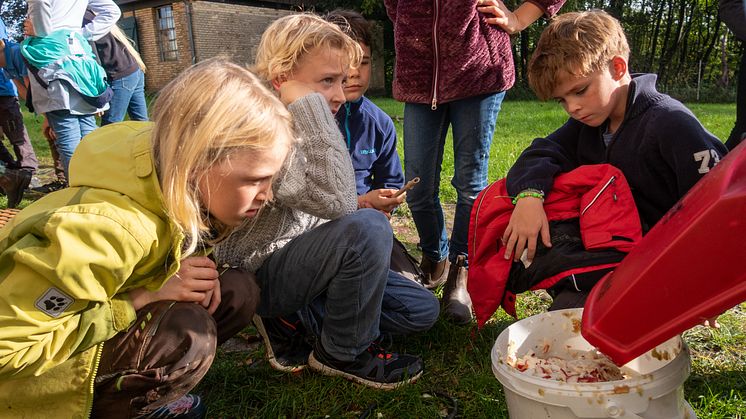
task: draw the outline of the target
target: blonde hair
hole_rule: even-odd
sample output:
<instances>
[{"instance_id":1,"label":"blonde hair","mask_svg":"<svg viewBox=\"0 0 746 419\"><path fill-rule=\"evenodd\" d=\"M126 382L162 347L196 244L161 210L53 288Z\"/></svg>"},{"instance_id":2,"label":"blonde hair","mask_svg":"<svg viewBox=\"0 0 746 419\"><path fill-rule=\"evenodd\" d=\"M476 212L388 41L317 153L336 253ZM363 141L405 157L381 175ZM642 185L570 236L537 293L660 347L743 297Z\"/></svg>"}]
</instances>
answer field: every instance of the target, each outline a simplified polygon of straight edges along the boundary
<instances>
[{"instance_id":1,"label":"blonde hair","mask_svg":"<svg viewBox=\"0 0 746 419\"><path fill-rule=\"evenodd\" d=\"M264 150L284 144L290 145L294 143L290 114L285 107L254 74L245 68L219 57L203 61L185 70L161 90L153 106L153 149L167 213L185 235L187 240L183 253L184 258L193 253L201 242L213 243L227 236L233 230L208 216L197 187L201 176L212 166L230 157L233 152L247 150ZM228 196L216 199L232 199Z\"/></svg>"},{"instance_id":2,"label":"blonde hair","mask_svg":"<svg viewBox=\"0 0 746 419\"><path fill-rule=\"evenodd\" d=\"M326 21L321 17L308 13L299 13L290 15L277 19L264 31L258 47L255 65L253 69L257 75L268 81L274 80L282 75L288 76L292 74L298 63L308 52L318 47L328 47L342 50L348 59L350 67L357 67L362 59L363 53L359 44L346 34L336 25Z\"/></svg>"},{"instance_id":3,"label":"blonde hair","mask_svg":"<svg viewBox=\"0 0 746 419\"><path fill-rule=\"evenodd\" d=\"M588 11L567 13L556 16L543 31L528 66L528 80L530 87L542 101L550 98L553 90L565 76L584 77L602 69L609 68L613 57L619 56L628 61L629 55L629 48L626 37L618 20L602 10L592 10Z\"/></svg>"},{"instance_id":4,"label":"blonde hair","mask_svg":"<svg viewBox=\"0 0 746 419\"><path fill-rule=\"evenodd\" d=\"M146 73L146 67L140 55L134 46L134 41L127 37L124 33L118 26L119 25L114 25L110 31L111 35L118 41L125 46L128 52L135 60L142 71Z\"/></svg>"}]
</instances>

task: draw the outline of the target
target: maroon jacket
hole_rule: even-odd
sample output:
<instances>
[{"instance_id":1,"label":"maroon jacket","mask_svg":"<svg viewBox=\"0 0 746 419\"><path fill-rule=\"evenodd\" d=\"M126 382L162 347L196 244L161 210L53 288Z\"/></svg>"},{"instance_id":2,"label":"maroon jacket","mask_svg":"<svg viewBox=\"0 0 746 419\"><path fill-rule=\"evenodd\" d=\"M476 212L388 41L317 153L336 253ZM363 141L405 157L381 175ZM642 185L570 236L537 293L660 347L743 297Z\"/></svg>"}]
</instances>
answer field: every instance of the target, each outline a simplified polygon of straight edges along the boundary
<instances>
[{"instance_id":1,"label":"maroon jacket","mask_svg":"<svg viewBox=\"0 0 746 419\"><path fill-rule=\"evenodd\" d=\"M396 99L403 102L432 104L443 103L482 94L504 91L511 88L516 78L509 34L498 27L485 22L486 15L477 11L477 0L384 0L387 12L394 25L396 58L393 94ZM544 10L546 16L552 17L566 0L527 0Z\"/></svg>"}]
</instances>

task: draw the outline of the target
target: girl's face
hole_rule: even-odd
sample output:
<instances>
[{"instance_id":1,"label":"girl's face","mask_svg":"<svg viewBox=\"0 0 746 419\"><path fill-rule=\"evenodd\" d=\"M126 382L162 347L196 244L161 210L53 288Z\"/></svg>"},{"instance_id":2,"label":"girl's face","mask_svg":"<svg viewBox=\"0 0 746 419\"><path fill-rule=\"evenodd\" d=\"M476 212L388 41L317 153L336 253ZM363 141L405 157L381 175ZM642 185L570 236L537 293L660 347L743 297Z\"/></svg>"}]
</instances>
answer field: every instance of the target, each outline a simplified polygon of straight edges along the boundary
<instances>
[{"instance_id":1,"label":"girl's face","mask_svg":"<svg viewBox=\"0 0 746 419\"><path fill-rule=\"evenodd\" d=\"M238 226L245 220L256 216L263 204L272 199L271 185L273 177L281 168L289 149L289 144L283 143L266 150L247 150L234 153L228 158L209 168L198 184L198 188L203 204L212 216L224 224L230 226Z\"/></svg>"}]
</instances>

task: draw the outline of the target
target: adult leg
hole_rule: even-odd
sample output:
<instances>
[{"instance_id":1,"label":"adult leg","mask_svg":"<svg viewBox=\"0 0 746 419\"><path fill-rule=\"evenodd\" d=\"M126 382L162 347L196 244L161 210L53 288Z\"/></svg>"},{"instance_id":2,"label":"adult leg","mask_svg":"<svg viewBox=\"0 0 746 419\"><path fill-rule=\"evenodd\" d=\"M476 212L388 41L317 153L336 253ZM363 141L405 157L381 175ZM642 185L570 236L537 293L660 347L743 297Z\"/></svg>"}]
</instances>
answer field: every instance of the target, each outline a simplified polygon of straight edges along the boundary
<instances>
[{"instance_id":1,"label":"adult leg","mask_svg":"<svg viewBox=\"0 0 746 419\"><path fill-rule=\"evenodd\" d=\"M94 386L95 390L92 417L97 418L133 417L151 412L183 397L203 378L213 361L216 349L217 334L216 323L206 310L198 304L160 301L146 306L137 311L137 319L130 329L117 335L105 343Z\"/></svg>"},{"instance_id":2,"label":"adult leg","mask_svg":"<svg viewBox=\"0 0 746 419\"><path fill-rule=\"evenodd\" d=\"M742 53L738 79L736 111L736 122L725 145L731 150L741 143L746 135L746 47Z\"/></svg>"},{"instance_id":3,"label":"adult leg","mask_svg":"<svg viewBox=\"0 0 746 419\"><path fill-rule=\"evenodd\" d=\"M404 111L404 158L405 176L407 181L417 177L421 178L418 185L407 193L407 202L417 229L423 254L421 267L425 276L423 281L430 289L444 282L447 271L449 245L443 212L439 197L440 175L446 136L450 120L449 104L441 105L437 110L431 110L430 105L406 103Z\"/></svg>"},{"instance_id":4,"label":"adult leg","mask_svg":"<svg viewBox=\"0 0 746 419\"><path fill-rule=\"evenodd\" d=\"M449 258L453 264L458 255L467 256L468 229L472 207L477 196L488 184L488 170L490 147L494 136L496 121L505 92L494 93L464 99L451 103L451 115L453 130L454 162L454 176L451 182L457 193L457 200L453 231L451 237Z\"/></svg>"},{"instance_id":5,"label":"adult leg","mask_svg":"<svg viewBox=\"0 0 746 419\"><path fill-rule=\"evenodd\" d=\"M102 126L110 124L110 123L119 122L123 120L129 104L130 99L132 95L133 86L125 86L126 79L130 76L125 76L125 77L112 81L110 85L113 91L113 95L111 100L109 103L109 109L105 111L101 119L101 124Z\"/></svg>"},{"instance_id":6,"label":"adult leg","mask_svg":"<svg viewBox=\"0 0 746 419\"><path fill-rule=\"evenodd\" d=\"M68 110L58 110L45 113L50 126L56 135L56 145L67 177L69 180L69 164L72 156L83 135L81 124L81 119L79 115L72 115Z\"/></svg>"},{"instance_id":7,"label":"adult leg","mask_svg":"<svg viewBox=\"0 0 746 419\"><path fill-rule=\"evenodd\" d=\"M77 115L80 127L81 140L87 135L98 127L96 124L96 120L94 115Z\"/></svg>"},{"instance_id":8,"label":"adult leg","mask_svg":"<svg viewBox=\"0 0 746 419\"><path fill-rule=\"evenodd\" d=\"M347 361L352 360L369 346L379 335L381 303L388 273L388 259L390 255L393 233L386 217L377 210L363 209L342 218L326 223L295 238L268 258L257 273L262 298L257 313L265 317L274 317L293 314L322 294L327 296L326 314L320 335L321 344L335 358Z\"/></svg>"},{"instance_id":9,"label":"adult leg","mask_svg":"<svg viewBox=\"0 0 746 419\"><path fill-rule=\"evenodd\" d=\"M137 78L137 83L132 93L127 111L129 115L130 120L137 121L148 121L148 116L147 103L145 98L144 81L144 74L141 70L137 70L134 74Z\"/></svg>"},{"instance_id":10,"label":"adult leg","mask_svg":"<svg viewBox=\"0 0 746 419\"><path fill-rule=\"evenodd\" d=\"M451 182L457 192L457 201L449 257L451 264L443 294L444 310L446 317L458 324L467 324L472 318L472 302L467 290L467 250L468 230L473 204L477 196L487 185L487 181L490 146L493 138L496 120L504 96L504 92L467 98L451 103L454 153L454 176Z\"/></svg>"},{"instance_id":11,"label":"adult leg","mask_svg":"<svg viewBox=\"0 0 746 419\"><path fill-rule=\"evenodd\" d=\"M5 96L0 98L0 124L2 124L2 130L9 140L14 150L17 162L17 168L28 171L31 173L35 172L38 167L38 161L23 121L23 117L17 97Z\"/></svg>"}]
</instances>

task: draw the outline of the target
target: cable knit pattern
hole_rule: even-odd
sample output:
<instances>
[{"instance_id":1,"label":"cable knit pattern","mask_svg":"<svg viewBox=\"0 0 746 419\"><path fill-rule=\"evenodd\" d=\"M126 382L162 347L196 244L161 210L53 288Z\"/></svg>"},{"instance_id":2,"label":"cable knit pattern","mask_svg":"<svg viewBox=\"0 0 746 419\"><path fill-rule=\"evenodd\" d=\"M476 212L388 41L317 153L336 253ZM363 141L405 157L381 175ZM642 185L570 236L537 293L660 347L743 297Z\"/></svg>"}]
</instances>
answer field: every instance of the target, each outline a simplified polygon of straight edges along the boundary
<instances>
[{"instance_id":1,"label":"cable knit pattern","mask_svg":"<svg viewBox=\"0 0 746 419\"><path fill-rule=\"evenodd\" d=\"M259 215L236 231L214 249L219 266L226 264L251 272L257 271L266 258L295 237L332 219L340 218L357 210L357 199L355 179L351 161L340 132L322 95L315 93L297 100L288 107L293 117L296 134L302 138L290 157L274 188L275 200L263 208Z\"/></svg>"},{"instance_id":2,"label":"cable knit pattern","mask_svg":"<svg viewBox=\"0 0 746 419\"><path fill-rule=\"evenodd\" d=\"M502 29L485 21L486 16L476 10L477 0L384 0L387 12L394 25L396 59L393 86L393 95L398 101L431 104L435 98L439 104L487 93L493 93L509 89L515 82L515 71L509 35ZM529 0L543 11L547 17L553 16L566 0Z\"/></svg>"}]
</instances>

